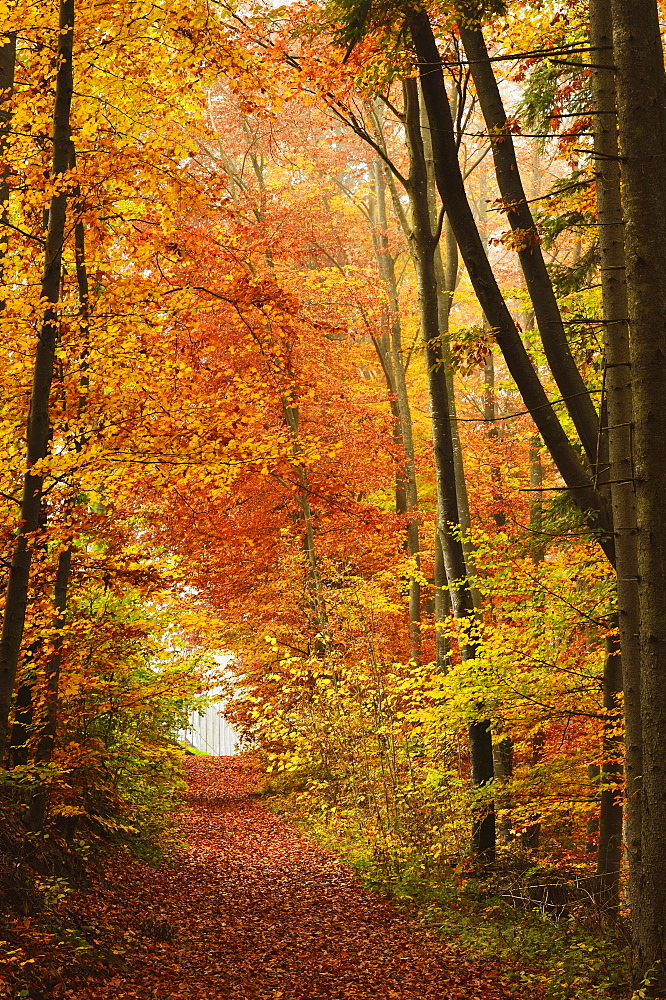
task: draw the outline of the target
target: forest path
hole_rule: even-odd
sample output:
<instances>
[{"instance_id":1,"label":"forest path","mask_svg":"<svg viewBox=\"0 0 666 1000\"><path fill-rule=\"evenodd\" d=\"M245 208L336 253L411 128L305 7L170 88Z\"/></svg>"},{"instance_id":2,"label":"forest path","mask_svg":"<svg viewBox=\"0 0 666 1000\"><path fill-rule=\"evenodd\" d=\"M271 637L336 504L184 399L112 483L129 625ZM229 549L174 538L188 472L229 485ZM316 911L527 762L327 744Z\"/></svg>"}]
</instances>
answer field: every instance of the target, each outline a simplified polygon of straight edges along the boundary
<instances>
[{"instance_id":1,"label":"forest path","mask_svg":"<svg viewBox=\"0 0 666 1000\"><path fill-rule=\"evenodd\" d=\"M191 758L188 763L189 807L182 817L186 848L178 866L155 870L143 865L129 871L108 872L110 879L121 881L104 915L124 941L126 970L104 981L81 983L74 992L59 994L79 1000L121 1000L138 997L168 1000L360 1000L368 998L400 998L404 1000L506 999L512 992L490 963L471 962L376 894L362 888L352 873L341 863L271 813L253 794L256 777L242 758ZM95 922L95 900L87 898L88 920Z\"/></svg>"}]
</instances>

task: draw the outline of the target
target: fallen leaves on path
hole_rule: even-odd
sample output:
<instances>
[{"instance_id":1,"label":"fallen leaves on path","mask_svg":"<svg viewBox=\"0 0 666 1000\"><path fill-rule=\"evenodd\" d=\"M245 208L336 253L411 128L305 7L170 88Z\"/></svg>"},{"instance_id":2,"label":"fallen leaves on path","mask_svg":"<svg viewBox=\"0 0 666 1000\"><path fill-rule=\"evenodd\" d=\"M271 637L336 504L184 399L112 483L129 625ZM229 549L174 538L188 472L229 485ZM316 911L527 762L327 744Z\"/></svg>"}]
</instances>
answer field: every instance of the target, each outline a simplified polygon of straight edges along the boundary
<instances>
[{"instance_id":1,"label":"fallen leaves on path","mask_svg":"<svg viewBox=\"0 0 666 1000\"><path fill-rule=\"evenodd\" d=\"M106 873L118 885L102 903L104 926L101 936L110 932L123 946L115 950L120 967L110 978L82 977L76 987L55 987L52 996L80 1000L121 1000L138 997L159 1000L349 1000L384 998L431 1000L500 1000L512 992L493 964L469 961L380 896L362 888L348 868L271 813L253 794L256 777L247 763L237 758L193 758L188 762L189 806L182 818L186 846L177 864L157 870L140 864ZM100 898L82 894L78 903L80 918L89 934L100 918Z\"/></svg>"}]
</instances>

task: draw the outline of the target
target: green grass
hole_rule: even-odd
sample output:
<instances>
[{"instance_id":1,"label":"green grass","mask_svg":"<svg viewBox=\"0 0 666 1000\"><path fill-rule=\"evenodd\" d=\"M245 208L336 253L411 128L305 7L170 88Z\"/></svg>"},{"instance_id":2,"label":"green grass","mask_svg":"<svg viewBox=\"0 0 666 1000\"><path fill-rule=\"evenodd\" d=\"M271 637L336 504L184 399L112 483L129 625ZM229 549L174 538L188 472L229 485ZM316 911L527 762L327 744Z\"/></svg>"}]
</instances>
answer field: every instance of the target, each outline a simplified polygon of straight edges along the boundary
<instances>
[{"instance_id":1,"label":"green grass","mask_svg":"<svg viewBox=\"0 0 666 1000\"><path fill-rule=\"evenodd\" d=\"M205 751L203 751L184 741L178 741L178 746L185 751L187 755L204 756L210 756L210 754Z\"/></svg>"}]
</instances>

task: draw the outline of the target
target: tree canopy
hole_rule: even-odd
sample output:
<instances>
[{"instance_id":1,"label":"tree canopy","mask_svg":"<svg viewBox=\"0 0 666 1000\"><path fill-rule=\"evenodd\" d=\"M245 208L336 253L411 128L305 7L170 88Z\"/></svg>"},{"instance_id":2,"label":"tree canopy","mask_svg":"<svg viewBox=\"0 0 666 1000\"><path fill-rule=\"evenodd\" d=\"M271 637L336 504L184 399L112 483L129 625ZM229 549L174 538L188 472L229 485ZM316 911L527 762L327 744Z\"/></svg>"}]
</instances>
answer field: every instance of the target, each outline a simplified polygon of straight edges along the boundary
<instances>
[{"instance_id":1,"label":"tree canopy","mask_svg":"<svg viewBox=\"0 0 666 1000\"><path fill-rule=\"evenodd\" d=\"M665 356L666 303L662 11L656 0L416 4L345 0L287 5L68 0L38 5L10 0L0 6L0 542L3 621L0 643L0 746L5 814L31 837L159 839L177 801L182 750L175 736L215 687L224 685L227 717L273 787L296 790L332 830L350 829L388 879L406 872L474 871L481 879L543 866L561 882L582 886L606 924L630 918L634 985L655 998L664 988L666 693Z\"/></svg>"}]
</instances>

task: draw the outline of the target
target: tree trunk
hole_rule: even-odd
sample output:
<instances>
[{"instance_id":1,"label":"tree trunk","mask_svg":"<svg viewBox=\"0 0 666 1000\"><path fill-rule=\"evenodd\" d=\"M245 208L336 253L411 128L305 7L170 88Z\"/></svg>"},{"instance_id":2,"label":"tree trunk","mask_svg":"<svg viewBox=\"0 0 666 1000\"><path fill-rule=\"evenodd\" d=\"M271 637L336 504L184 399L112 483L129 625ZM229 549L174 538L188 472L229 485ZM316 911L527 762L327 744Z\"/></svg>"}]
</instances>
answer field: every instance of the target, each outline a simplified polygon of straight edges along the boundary
<instances>
[{"instance_id":1,"label":"tree trunk","mask_svg":"<svg viewBox=\"0 0 666 1000\"><path fill-rule=\"evenodd\" d=\"M304 525L302 544L308 563L307 585L310 595L314 616L315 635L313 644L316 657L323 657L327 654L330 643L330 630L325 597L318 556L316 550L314 521L309 499L307 468L299 462L297 469L299 488L297 499ZM290 432L292 444L292 452L295 458L299 459L302 453L299 438L299 407L293 406L283 395L281 402L285 422Z\"/></svg>"},{"instance_id":2,"label":"tree trunk","mask_svg":"<svg viewBox=\"0 0 666 1000\"><path fill-rule=\"evenodd\" d=\"M447 673L450 666L450 643L445 626L451 607L450 597L444 564L444 560L438 528L436 526L434 544L435 553L434 560L434 604L436 668L438 672Z\"/></svg>"},{"instance_id":3,"label":"tree trunk","mask_svg":"<svg viewBox=\"0 0 666 1000\"><path fill-rule=\"evenodd\" d=\"M599 787L600 767L598 763L592 763L588 765L587 774L589 783L594 792L592 806L588 814L586 824L586 832L585 853L588 855L598 854L599 846L599 811L597 807L596 797L596 791ZM598 888L593 888L595 898L598 898Z\"/></svg>"},{"instance_id":4,"label":"tree trunk","mask_svg":"<svg viewBox=\"0 0 666 1000\"><path fill-rule=\"evenodd\" d=\"M56 616L53 622L55 637L52 653L47 665L46 674L45 707L34 758L37 767L47 765L51 761L56 735L60 670L62 658L62 639L61 634L67 602L67 596L73 547L69 547L60 553L56 577L54 601ZM48 800L49 783L42 778L39 788L32 794L28 810L27 825L34 832L41 831L44 825Z\"/></svg>"},{"instance_id":5,"label":"tree trunk","mask_svg":"<svg viewBox=\"0 0 666 1000\"><path fill-rule=\"evenodd\" d=\"M496 802L498 808L497 839L499 844L506 847L512 842L512 830L510 810L510 799L502 787L513 776L513 741L509 735L505 735L499 741L495 740L493 748L495 778L498 786ZM493 355L490 351L484 369L484 406L483 413L487 436L491 441L497 437L495 377ZM500 486L500 473L493 457L491 468L491 477L493 484L493 500L497 500L494 486ZM494 504L493 517L498 527L503 527L506 520L503 510L497 509Z\"/></svg>"},{"instance_id":6,"label":"tree trunk","mask_svg":"<svg viewBox=\"0 0 666 1000\"><path fill-rule=\"evenodd\" d=\"M595 112L595 168L603 303L610 490L615 540L618 619L621 655L622 685L624 693L626 784L626 842L629 864L629 898L636 907L640 872L642 743L640 709L640 670L636 503L633 474L632 439L633 417L623 210L621 197L612 26L609 6L606 0L590 0L590 41L594 68L592 78ZM613 812L609 818L611 823L617 820Z\"/></svg>"},{"instance_id":7,"label":"tree trunk","mask_svg":"<svg viewBox=\"0 0 666 1000\"><path fill-rule=\"evenodd\" d=\"M49 404L58 329L58 310L62 254L65 232L67 192L60 186L51 198L41 295L46 302L36 348L30 406L27 424L27 463L20 512L20 526L9 573L0 646L0 759L4 754L11 701L18 664L25 622L32 548L40 525L44 476L38 464L47 455L51 434ZM53 133L52 179L62 178L68 168L70 153L70 116L73 87L73 53L74 0L61 0L59 12L58 65L56 80Z\"/></svg>"},{"instance_id":8,"label":"tree trunk","mask_svg":"<svg viewBox=\"0 0 666 1000\"><path fill-rule=\"evenodd\" d=\"M626 250L626 266L630 328L630 353L633 399L633 446L638 540L638 587L640 622L640 686L642 749L642 811L640 867L632 895L635 970L637 981L648 975L654 995L662 995L666 987L666 659L666 447L666 265L663 253L666 246L666 149L664 64L658 10L655 0L612 0L612 9Z\"/></svg>"},{"instance_id":9,"label":"tree trunk","mask_svg":"<svg viewBox=\"0 0 666 1000\"><path fill-rule=\"evenodd\" d=\"M476 566L474 554L474 547L471 537L471 521L468 490L465 476L462 447L459 431L449 339L449 318L457 277L457 247L446 216L442 224L444 242L446 250L446 263L442 262L441 247L442 239L435 246L434 260L437 285L439 323L442 357L451 411L450 420L455 472L458 515L468 578L473 582L476 577ZM471 588L475 609L480 607L480 595L472 582ZM437 216L433 199L431 203L431 225L434 233L437 223Z\"/></svg>"},{"instance_id":10,"label":"tree trunk","mask_svg":"<svg viewBox=\"0 0 666 1000\"><path fill-rule=\"evenodd\" d=\"M11 738L8 748L8 768L24 766L29 762L29 748L28 743L32 729L33 713L33 706L32 699L34 680L34 671L31 671L20 685L17 693L14 717L11 732Z\"/></svg>"},{"instance_id":11,"label":"tree trunk","mask_svg":"<svg viewBox=\"0 0 666 1000\"><path fill-rule=\"evenodd\" d=\"M421 84L431 129L438 191L449 219L474 289L525 404L538 428L566 485L591 527L599 531L599 541L610 560L614 561L613 542L604 500L595 488L559 421L525 350L487 259L466 194L458 160L458 156L439 54L427 14L422 8L408 12L408 21L420 68Z\"/></svg>"},{"instance_id":12,"label":"tree trunk","mask_svg":"<svg viewBox=\"0 0 666 1000\"><path fill-rule=\"evenodd\" d=\"M495 368L493 353L490 349L484 368L484 420L487 425L487 434L490 439L496 439L498 435L496 405ZM500 470L493 454L491 469L491 477L493 501L493 510L492 515L497 527L504 527L506 523L506 516L503 501L501 507L497 507L497 502L502 495ZM481 186L479 204L479 231L483 246L487 254L488 242L487 201L487 174L482 165L481 178ZM484 313L483 320L484 331L491 330L487 319Z\"/></svg>"},{"instance_id":13,"label":"tree trunk","mask_svg":"<svg viewBox=\"0 0 666 1000\"><path fill-rule=\"evenodd\" d=\"M459 25L460 36L468 58L479 101L491 144L497 180L505 211L514 236L514 247L518 255L548 363L577 431L591 465L598 469L599 443L599 421L591 398L571 353L552 284L542 254L539 235L533 220L518 167L511 131L480 26L460 20Z\"/></svg>"},{"instance_id":14,"label":"tree trunk","mask_svg":"<svg viewBox=\"0 0 666 1000\"><path fill-rule=\"evenodd\" d=\"M424 345L431 413L437 496L438 531L454 617L462 626L460 647L463 660L473 660L477 654L473 622L475 611L460 533L449 395L441 344L439 321L439 306L434 258L436 235L432 231L427 185L427 170L422 138L417 84L415 80L404 80L406 136L410 159L410 176L409 193L412 212L412 255L416 266L421 328ZM481 788L493 779L492 739L488 720L483 719L470 724L469 737L472 788ZM492 861L495 850L495 824L494 809L492 805L475 814L472 837L474 853L485 861Z\"/></svg>"},{"instance_id":15,"label":"tree trunk","mask_svg":"<svg viewBox=\"0 0 666 1000\"><path fill-rule=\"evenodd\" d=\"M449 331L450 314L459 275L459 258L457 244L448 219L445 215L441 220L441 236L435 243L434 262L437 286L440 341L444 376L447 380L457 499L458 515L468 576L475 608L479 609L481 601L478 590L473 584L476 574L474 547L471 537L471 521L468 490L465 476L462 446L460 438L451 359ZM440 226L437 197L433 151L426 110L420 94L420 115L422 140L426 166L427 193L430 216L430 230L434 235ZM442 256L442 244L445 250Z\"/></svg>"},{"instance_id":16,"label":"tree trunk","mask_svg":"<svg viewBox=\"0 0 666 1000\"><path fill-rule=\"evenodd\" d=\"M59 553L54 592L54 607L55 613L52 625L55 636L51 658L47 666L46 675L45 708L35 752L35 764L43 766L51 762L57 731L59 688L62 653L62 631L67 604L73 552L71 539L67 547ZM75 264L79 303L79 317L82 341L81 361L82 373L79 383L78 417L82 415L86 405L86 391L89 384L86 357L88 345L89 313L89 286L85 250L85 233L83 223L79 217L74 226ZM27 819L28 826L34 833L43 830L47 810L49 783L43 779L40 786L31 796ZM82 206L77 204L81 198L78 182L72 190L72 204L75 210L81 210ZM74 439L74 448L77 454L81 454L88 436L80 435ZM76 169L75 150L72 144L70 162L71 169ZM76 502L72 497L65 505L65 510L70 514ZM73 817L70 828L73 833Z\"/></svg>"},{"instance_id":17,"label":"tree trunk","mask_svg":"<svg viewBox=\"0 0 666 1000\"><path fill-rule=\"evenodd\" d=\"M622 741L620 729L622 682L622 669L619 640L614 634L606 638L603 683L603 705L606 715L604 722L601 773L601 800L599 814L599 834L597 867L598 885L596 897L601 909L611 916L617 914L620 900L620 868L622 853L623 808L619 787L623 784ZM615 628L617 616L613 615L611 623Z\"/></svg>"},{"instance_id":18,"label":"tree trunk","mask_svg":"<svg viewBox=\"0 0 666 1000\"><path fill-rule=\"evenodd\" d=\"M405 495L405 513L410 512L418 513L418 502L411 411L402 355L401 328L398 294L394 263L388 244L385 182L383 166L380 160L376 159L373 166L377 214L373 243L379 271L389 300L388 349L383 350L384 358L381 357L382 347L375 339L375 347L380 355L389 391L394 394L398 419L399 441L405 456L402 475ZM408 555L414 559L416 574L409 579L410 654L412 659L418 662L421 656L421 589L418 575L420 570L420 548L418 518L416 516L408 522L406 535ZM387 371L390 366L391 379Z\"/></svg>"},{"instance_id":19,"label":"tree trunk","mask_svg":"<svg viewBox=\"0 0 666 1000\"><path fill-rule=\"evenodd\" d=\"M540 816L535 814L531 823L524 831L521 838L523 846L526 850L536 854L540 846L541 820ZM538 767L541 763L543 759L546 739L544 731L540 729L534 734L532 742L532 751L530 765L533 768Z\"/></svg>"},{"instance_id":20,"label":"tree trunk","mask_svg":"<svg viewBox=\"0 0 666 1000\"><path fill-rule=\"evenodd\" d=\"M5 285L5 261L8 251L9 192L10 194L9 181L10 167L7 159L12 113L12 102L14 83L16 56L16 32L0 33L0 161L4 161L4 165L0 167L0 286ZM4 295L0 289L0 313L4 310L5 304Z\"/></svg>"}]
</instances>

